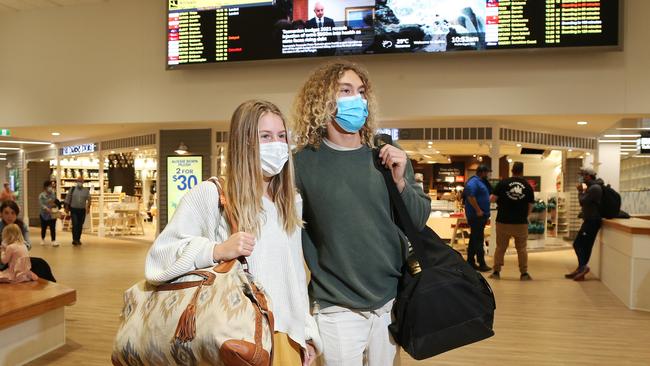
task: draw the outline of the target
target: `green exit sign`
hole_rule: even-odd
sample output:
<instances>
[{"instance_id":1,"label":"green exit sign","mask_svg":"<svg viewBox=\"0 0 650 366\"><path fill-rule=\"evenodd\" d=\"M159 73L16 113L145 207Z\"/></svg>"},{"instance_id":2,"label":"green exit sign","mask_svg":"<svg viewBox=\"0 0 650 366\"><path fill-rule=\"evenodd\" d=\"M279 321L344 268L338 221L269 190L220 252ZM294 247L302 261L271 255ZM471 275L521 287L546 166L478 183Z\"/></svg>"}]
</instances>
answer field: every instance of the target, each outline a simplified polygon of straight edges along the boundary
<instances>
[{"instance_id":1,"label":"green exit sign","mask_svg":"<svg viewBox=\"0 0 650 366\"><path fill-rule=\"evenodd\" d=\"M8 129L0 129L0 136L9 136L11 135L11 131Z\"/></svg>"}]
</instances>

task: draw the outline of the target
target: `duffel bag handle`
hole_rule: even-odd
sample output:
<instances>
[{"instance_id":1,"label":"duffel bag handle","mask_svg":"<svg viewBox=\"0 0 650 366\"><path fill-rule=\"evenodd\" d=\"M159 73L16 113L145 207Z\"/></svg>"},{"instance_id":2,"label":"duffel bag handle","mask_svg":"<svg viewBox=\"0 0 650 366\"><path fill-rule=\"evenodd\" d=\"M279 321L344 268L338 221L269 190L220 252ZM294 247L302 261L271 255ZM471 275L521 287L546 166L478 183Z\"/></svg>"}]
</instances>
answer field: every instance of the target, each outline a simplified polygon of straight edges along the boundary
<instances>
[{"instance_id":1,"label":"duffel bag handle","mask_svg":"<svg viewBox=\"0 0 650 366\"><path fill-rule=\"evenodd\" d=\"M167 283L160 285L156 286L156 291L168 291L184 289L195 287L203 285L212 285L216 277L213 273L207 271L195 270L187 273L171 281L174 281L179 278L190 275L194 275L202 277L204 279L200 280L183 282L171 283Z\"/></svg>"}]
</instances>

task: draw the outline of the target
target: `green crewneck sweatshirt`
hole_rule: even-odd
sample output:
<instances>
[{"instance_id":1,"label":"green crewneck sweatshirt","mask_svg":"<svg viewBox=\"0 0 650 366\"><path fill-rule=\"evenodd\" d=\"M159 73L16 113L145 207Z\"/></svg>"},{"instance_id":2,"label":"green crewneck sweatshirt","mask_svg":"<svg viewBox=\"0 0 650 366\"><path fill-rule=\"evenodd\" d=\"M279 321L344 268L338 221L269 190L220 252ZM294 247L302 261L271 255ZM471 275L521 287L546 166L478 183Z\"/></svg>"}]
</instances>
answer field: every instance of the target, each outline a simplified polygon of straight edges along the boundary
<instances>
[{"instance_id":1,"label":"green crewneck sweatshirt","mask_svg":"<svg viewBox=\"0 0 650 366\"><path fill-rule=\"evenodd\" d=\"M392 219L389 197L384 179L373 163L373 153L371 148L365 145L354 151L338 151L322 143L319 148L306 147L295 155L295 165L297 186L303 198L303 219L306 223L302 238L305 259L311 272L311 281L309 286L310 298L318 302L321 308L335 305L357 310L376 310L396 296L403 258L399 231ZM414 180L413 169L409 161L406 172L407 185L401 195L415 224L420 228L424 228L430 212L430 200Z\"/></svg>"}]
</instances>

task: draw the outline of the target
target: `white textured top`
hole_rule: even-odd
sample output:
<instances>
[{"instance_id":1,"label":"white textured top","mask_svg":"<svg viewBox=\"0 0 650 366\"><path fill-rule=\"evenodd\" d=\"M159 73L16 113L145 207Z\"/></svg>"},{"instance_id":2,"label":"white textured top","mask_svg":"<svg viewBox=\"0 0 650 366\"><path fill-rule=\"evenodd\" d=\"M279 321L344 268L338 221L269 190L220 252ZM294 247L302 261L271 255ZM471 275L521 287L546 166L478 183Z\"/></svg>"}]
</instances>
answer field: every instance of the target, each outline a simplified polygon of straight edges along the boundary
<instances>
[{"instance_id":1,"label":"white textured top","mask_svg":"<svg viewBox=\"0 0 650 366\"><path fill-rule=\"evenodd\" d=\"M250 271L270 296L275 320L275 331L286 333L294 341L304 348L306 340L311 340L319 353L323 348L315 321L310 314L301 240L301 230L297 230L289 236L282 228L275 205L265 197L263 201L262 226L254 251L248 259ZM192 270L213 266L213 248L227 239L230 235L228 226L219 206L219 191L213 182L203 182L184 195L172 219L155 241L146 258L145 275L147 281L156 284L169 281ZM297 210L302 213L302 201L297 194Z\"/></svg>"}]
</instances>

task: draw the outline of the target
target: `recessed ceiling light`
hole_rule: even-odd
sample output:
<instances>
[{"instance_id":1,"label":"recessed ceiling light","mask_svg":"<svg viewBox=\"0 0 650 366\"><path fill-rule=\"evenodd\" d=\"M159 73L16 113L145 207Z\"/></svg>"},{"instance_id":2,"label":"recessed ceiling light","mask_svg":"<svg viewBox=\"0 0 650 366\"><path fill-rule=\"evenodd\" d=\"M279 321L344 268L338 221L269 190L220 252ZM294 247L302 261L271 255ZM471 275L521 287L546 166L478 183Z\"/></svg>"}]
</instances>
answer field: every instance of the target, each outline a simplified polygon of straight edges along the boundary
<instances>
[{"instance_id":1,"label":"recessed ceiling light","mask_svg":"<svg viewBox=\"0 0 650 366\"><path fill-rule=\"evenodd\" d=\"M516 144L517 147L521 147L522 145L518 143L519 144Z\"/></svg>"},{"instance_id":2,"label":"recessed ceiling light","mask_svg":"<svg viewBox=\"0 0 650 366\"><path fill-rule=\"evenodd\" d=\"M507 159L508 163L512 163L514 161L510 158Z\"/></svg>"},{"instance_id":3,"label":"recessed ceiling light","mask_svg":"<svg viewBox=\"0 0 650 366\"><path fill-rule=\"evenodd\" d=\"M607 134L603 136L607 138L638 138L642 136L639 134Z\"/></svg>"},{"instance_id":4,"label":"recessed ceiling light","mask_svg":"<svg viewBox=\"0 0 650 366\"><path fill-rule=\"evenodd\" d=\"M138 149L137 147L133 150L138 151L139 151L139 147Z\"/></svg>"},{"instance_id":5,"label":"recessed ceiling light","mask_svg":"<svg viewBox=\"0 0 650 366\"><path fill-rule=\"evenodd\" d=\"M592 154L589 152L587 152L586 155L589 156Z\"/></svg>"},{"instance_id":6,"label":"recessed ceiling light","mask_svg":"<svg viewBox=\"0 0 650 366\"><path fill-rule=\"evenodd\" d=\"M586 125L589 123L586 121L578 121L577 124L580 125Z\"/></svg>"},{"instance_id":7,"label":"recessed ceiling light","mask_svg":"<svg viewBox=\"0 0 650 366\"><path fill-rule=\"evenodd\" d=\"M109 152L112 154L113 154L116 152L114 151Z\"/></svg>"},{"instance_id":8,"label":"recessed ceiling light","mask_svg":"<svg viewBox=\"0 0 650 366\"><path fill-rule=\"evenodd\" d=\"M634 141L626 140L615 140L603 139L599 139L598 142L601 143L622 143L635 144L635 142Z\"/></svg>"},{"instance_id":9,"label":"recessed ceiling light","mask_svg":"<svg viewBox=\"0 0 650 366\"><path fill-rule=\"evenodd\" d=\"M60 133L58 132L52 132L51 135L54 136L60 136Z\"/></svg>"},{"instance_id":10,"label":"recessed ceiling light","mask_svg":"<svg viewBox=\"0 0 650 366\"><path fill-rule=\"evenodd\" d=\"M436 154L440 154L440 151L436 150Z\"/></svg>"},{"instance_id":11,"label":"recessed ceiling light","mask_svg":"<svg viewBox=\"0 0 650 366\"><path fill-rule=\"evenodd\" d=\"M568 149L568 152L572 152L574 150L572 149Z\"/></svg>"},{"instance_id":12,"label":"recessed ceiling light","mask_svg":"<svg viewBox=\"0 0 650 366\"><path fill-rule=\"evenodd\" d=\"M0 143L22 144L44 145L48 145L52 143L51 142L37 141L31 141L11 140L0 140Z\"/></svg>"}]
</instances>

